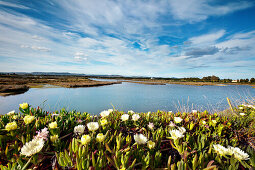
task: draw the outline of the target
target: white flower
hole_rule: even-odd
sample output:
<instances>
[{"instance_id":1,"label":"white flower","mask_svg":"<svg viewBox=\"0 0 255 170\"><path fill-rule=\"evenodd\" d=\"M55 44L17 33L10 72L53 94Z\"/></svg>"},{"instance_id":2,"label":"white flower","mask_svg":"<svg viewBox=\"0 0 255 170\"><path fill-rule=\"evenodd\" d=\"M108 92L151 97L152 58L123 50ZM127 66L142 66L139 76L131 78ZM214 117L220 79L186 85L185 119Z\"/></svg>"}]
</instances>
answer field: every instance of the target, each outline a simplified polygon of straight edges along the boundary
<instances>
[{"instance_id":1,"label":"white flower","mask_svg":"<svg viewBox=\"0 0 255 170\"><path fill-rule=\"evenodd\" d=\"M13 115L13 117L12 118L16 120L18 117L17 115Z\"/></svg>"},{"instance_id":2,"label":"white flower","mask_svg":"<svg viewBox=\"0 0 255 170\"><path fill-rule=\"evenodd\" d=\"M203 124L205 125L206 123L207 122L203 120L202 123Z\"/></svg>"},{"instance_id":3,"label":"white flower","mask_svg":"<svg viewBox=\"0 0 255 170\"><path fill-rule=\"evenodd\" d=\"M96 141L101 142L99 143L103 142L106 136L104 135L102 134L104 133L99 133L98 135L97 133L96 140Z\"/></svg>"},{"instance_id":4,"label":"white flower","mask_svg":"<svg viewBox=\"0 0 255 170\"><path fill-rule=\"evenodd\" d=\"M149 122L148 127L149 129L153 130L154 126L154 124Z\"/></svg>"},{"instance_id":5,"label":"white flower","mask_svg":"<svg viewBox=\"0 0 255 170\"><path fill-rule=\"evenodd\" d=\"M215 152L216 152L221 155L225 155L229 153L228 149L223 146L219 145L221 144L216 144L214 145L213 145Z\"/></svg>"},{"instance_id":6,"label":"white flower","mask_svg":"<svg viewBox=\"0 0 255 170\"><path fill-rule=\"evenodd\" d=\"M147 116L148 116L152 113L150 112L151 111L147 112Z\"/></svg>"},{"instance_id":7,"label":"white flower","mask_svg":"<svg viewBox=\"0 0 255 170\"><path fill-rule=\"evenodd\" d=\"M21 105L20 103L20 108L22 108L24 110L28 108L29 107L28 103L22 103Z\"/></svg>"},{"instance_id":8,"label":"white flower","mask_svg":"<svg viewBox=\"0 0 255 170\"><path fill-rule=\"evenodd\" d=\"M53 114L50 116L54 117L55 116L59 116L59 114Z\"/></svg>"},{"instance_id":9,"label":"white flower","mask_svg":"<svg viewBox=\"0 0 255 170\"><path fill-rule=\"evenodd\" d=\"M215 124L218 122L216 120L212 120L212 123Z\"/></svg>"},{"instance_id":10,"label":"white flower","mask_svg":"<svg viewBox=\"0 0 255 170\"><path fill-rule=\"evenodd\" d=\"M186 131L187 130L183 127L178 127L178 129L183 135Z\"/></svg>"},{"instance_id":11,"label":"white flower","mask_svg":"<svg viewBox=\"0 0 255 170\"><path fill-rule=\"evenodd\" d=\"M100 113L100 114L102 118L104 118L108 116L109 116L110 113L109 110L105 110Z\"/></svg>"},{"instance_id":12,"label":"white flower","mask_svg":"<svg viewBox=\"0 0 255 170\"><path fill-rule=\"evenodd\" d=\"M33 140L29 142L24 145L23 146L21 149L21 150L20 154L23 155L28 156L26 157L31 156L41 151L44 145L44 141L43 138L39 138L37 139L33 139Z\"/></svg>"},{"instance_id":13,"label":"white flower","mask_svg":"<svg viewBox=\"0 0 255 170\"><path fill-rule=\"evenodd\" d=\"M147 138L147 137L142 134L136 134L135 133L134 138L137 144L146 144L148 139Z\"/></svg>"},{"instance_id":14,"label":"white flower","mask_svg":"<svg viewBox=\"0 0 255 170\"><path fill-rule=\"evenodd\" d=\"M7 123L7 126L6 124L5 129L9 131L14 130L18 129L17 128L17 124L14 120L14 122Z\"/></svg>"},{"instance_id":15,"label":"white flower","mask_svg":"<svg viewBox=\"0 0 255 170\"><path fill-rule=\"evenodd\" d=\"M253 108L253 105L247 105L247 107L252 108Z\"/></svg>"},{"instance_id":16,"label":"white flower","mask_svg":"<svg viewBox=\"0 0 255 170\"><path fill-rule=\"evenodd\" d=\"M192 110L192 113L197 113L197 110Z\"/></svg>"},{"instance_id":17,"label":"white flower","mask_svg":"<svg viewBox=\"0 0 255 170\"><path fill-rule=\"evenodd\" d=\"M129 115L127 114L123 114L121 117L122 122L123 121L127 121L129 119Z\"/></svg>"},{"instance_id":18,"label":"white flower","mask_svg":"<svg viewBox=\"0 0 255 170\"><path fill-rule=\"evenodd\" d=\"M58 128L57 127L57 122L55 120L53 123L52 121L49 125L49 128L52 129Z\"/></svg>"},{"instance_id":19,"label":"white flower","mask_svg":"<svg viewBox=\"0 0 255 170\"><path fill-rule=\"evenodd\" d=\"M171 134L171 138L175 140L179 139L180 138L184 137L183 133L179 130L175 130L177 129L174 130L170 130L169 133Z\"/></svg>"},{"instance_id":20,"label":"white flower","mask_svg":"<svg viewBox=\"0 0 255 170\"><path fill-rule=\"evenodd\" d=\"M84 135L81 137L81 141L82 145L86 145L91 141L91 137L88 135Z\"/></svg>"},{"instance_id":21,"label":"white flower","mask_svg":"<svg viewBox=\"0 0 255 170\"><path fill-rule=\"evenodd\" d=\"M13 110L7 113L8 116L14 115L15 111L16 110Z\"/></svg>"},{"instance_id":22,"label":"white flower","mask_svg":"<svg viewBox=\"0 0 255 170\"><path fill-rule=\"evenodd\" d=\"M243 110L243 107L239 107L240 110Z\"/></svg>"},{"instance_id":23,"label":"white flower","mask_svg":"<svg viewBox=\"0 0 255 170\"><path fill-rule=\"evenodd\" d=\"M248 160L249 159L249 155L243 151L239 148L238 147L234 147L228 146L228 153L229 155L233 155L234 153L234 157L239 160Z\"/></svg>"},{"instance_id":24,"label":"white flower","mask_svg":"<svg viewBox=\"0 0 255 170\"><path fill-rule=\"evenodd\" d=\"M138 114L134 114L132 117L133 122L134 121L137 121L140 117Z\"/></svg>"},{"instance_id":25,"label":"white flower","mask_svg":"<svg viewBox=\"0 0 255 170\"><path fill-rule=\"evenodd\" d=\"M182 122L183 119L180 117L174 117L174 119L175 123L179 123Z\"/></svg>"},{"instance_id":26,"label":"white flower","mask_svg":"<svg viewBox=\"0 0 255 170\"><path fill-rule=\"evenodd\" d=\"M129 110L128 113L132 114L136 113L132 110Z\"/></svg>"},{"instance_id":27,"label":"white flower","mask_svg":"<svg viewBox=\"0 0 255 170\"><path fill-rule=\"evenodd\" d=\"M34 116L26 115L23 119L25 123L25 124L29 124L36 118Z\"/></svg>"},{"instance_id":28,"label":"white flower","mask_svg":"<svg viewBox=\"0 0 255 170\"><path fill-rule=\"evenodd\" d=\"M48 139L48 135L49 133L48 128L45 127L45 128L40 131L37 131L37 135L33 138L35 139L39 139L42 138L43 140L47 140Z\"/></svg>"},{"instance_id":29,"label":"white flower","mask_svg":"<svg viewBox=\"0 0 255 170\"><path fill-rule=\"evenodd\" d=\"M155 147L155 142L151 141L148 141L147 145L149 149L151 149Z\"/></svg>"},{"instance_id":30,"label":"white flower","mask_svg":"<svg viewBox=\"0 0 255 170\"><path fill-rule=\"evenodd\" d=\"M100 122L101 126L104 126L109 122L105 119L101 119Z\"/></svg>"},{"instance_id":31,"label":"white flower","mask_svg":"<svg viewBox=\"0 0 255 170\"><path fill-rule=\"evenodd\" d=\"M74 129L74 133L80 135L82 135L84 133L85 127L84 125L77 125L79 126L75 126Z\"/></svg>"},{"instance_id":32,"label":"white flower","mask_svg":"<svg viewBox=\"0 0 255 170\"><path fill-rule=\"evenodd\" d=\"M87 124L88 129L91 131L96 131L99 127L99 126L98 122L91 122Z\"/></svg>"},{"instance_id":33,"label":"white flower","mask_svg":"<svg viewBox=\"0 0 255 170\"><path fill-rule=\"evenodd\" d=\"M112 109L108 109L108 112L112 113L114 110Z\"/></svg>"},{"instance_id":34,"label":"white flower","mask_svg":"<svg viewBox=\"0 0 255 170\"><path fill-rule=\"evenodd\" d=\"M247 114L243 113L240 113L241 116L245 116Z\"/></svg>"},{"instance_id":35,"label":"white flower","mask_svg":"<svg viewBox=\"0 0 255 170\"><path fill-rule=\"evenodd\" d=\"M171 120L169 126L172 128L176 126Z\"/></svg>"},{"instance_id":36,"label":"white flower","mask_svg":"<svg viewBox=\"0 0 255 170\"><path fill-rule=\"evenodd\" d=\"M50 136L50 141L54 143L58 140L58 135L52 135L54 136Z\"/></svg>"}]
</instances>

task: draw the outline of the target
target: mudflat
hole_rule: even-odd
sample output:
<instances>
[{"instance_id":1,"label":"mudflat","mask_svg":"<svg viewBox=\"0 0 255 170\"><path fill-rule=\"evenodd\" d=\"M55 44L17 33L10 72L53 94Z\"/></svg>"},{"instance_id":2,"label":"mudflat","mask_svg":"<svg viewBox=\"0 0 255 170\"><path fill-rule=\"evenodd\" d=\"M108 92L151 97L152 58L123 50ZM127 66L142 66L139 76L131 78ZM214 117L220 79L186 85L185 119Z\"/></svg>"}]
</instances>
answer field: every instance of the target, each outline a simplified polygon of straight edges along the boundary
<instances>
[{"instance_id":1,"label":"mudflat","mask_svg":"<svg viewBox=\"0 0 255 170\"><path fill-rule=\"evenodd\" d=\"M51 85L55 87L58 86L68 88L89 87L100 86L116 84L120 84L122 82L120 81L98 81L89 79L86 77L82 76L78 76L52 75L0 75L0 95L2 96L6 96L10 95L23 93L29 90L29 88L40 88L45 86L43 85Z\"/></svg>"}]
</instances>

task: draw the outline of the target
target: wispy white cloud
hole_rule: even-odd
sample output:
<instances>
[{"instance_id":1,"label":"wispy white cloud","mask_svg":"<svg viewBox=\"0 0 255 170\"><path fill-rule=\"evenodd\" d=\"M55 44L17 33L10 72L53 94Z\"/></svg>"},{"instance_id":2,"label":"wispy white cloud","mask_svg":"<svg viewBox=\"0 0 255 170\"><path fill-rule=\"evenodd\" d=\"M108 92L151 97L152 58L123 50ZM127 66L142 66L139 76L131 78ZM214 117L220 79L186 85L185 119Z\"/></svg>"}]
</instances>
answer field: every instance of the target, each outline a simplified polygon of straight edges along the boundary
<instances>
[{"instance_id":1,"label":"wispy white cloud","mask_svg":"<svg viewBox=\"0 0 255 170\"><path fill-rule=\"evenodd\" d=\"M51 51L51 49L45 47L35 46L21 45L21 48L29 48L35 50L47 52Z\"/></svg>"},{"instance_id":2,"label":"wispy white cloud","mask_svg":"<svg viewBox=\"0 0 255 170\"><path fill-rule=\"evenodd\" d=\"M194 45L202 45L200 44L206 45L215 44L216 40L217 40L223 36L224 36L224 35L226 31L224 30L219 30L219 31L206 34L195 37L190 38L189 41Z\"/></svg>"},{"instance_id":3,"label":"wispy white cloud","mask_svg":"<svg viewBox=\"0 0 255 170\"><path fill-rule=\"evenodd\" d=\"M75 61L82 62L83 61L87 61L88 60L87 55L82 52L76 52L74 57Z\"/></svg>"},{"instance_id":4,"label":"wispy white cloud","mask_svg":"<svg viewBox=\"0 0 255 170\"><path fill-rule=\"evenodd\" d=\"M0 1L0 6L4 6L16 8L27 9L31 9L27 7L22 5L8 2L4 1Z\"/></svg>"},{"instance_id":5,"label":"wispy white cloud","mask_svg":"<svg viewBox=\"0 0 255 170\"><path fill-rule=\"evenodd\" d=\"M248 8L254 5L253 3L245 1L232 2L224 4L225 5L218 5L214 4L213 6L213 1L211 0L204 1L200 0L177 0L179 1L173 0L169 0L169 2L171 10L170 10L173 15L176 19L185 20L189 22L196 22L204 20L211 16L219 16L224 15L240 10Z\"/></svg>"}]
</instances>

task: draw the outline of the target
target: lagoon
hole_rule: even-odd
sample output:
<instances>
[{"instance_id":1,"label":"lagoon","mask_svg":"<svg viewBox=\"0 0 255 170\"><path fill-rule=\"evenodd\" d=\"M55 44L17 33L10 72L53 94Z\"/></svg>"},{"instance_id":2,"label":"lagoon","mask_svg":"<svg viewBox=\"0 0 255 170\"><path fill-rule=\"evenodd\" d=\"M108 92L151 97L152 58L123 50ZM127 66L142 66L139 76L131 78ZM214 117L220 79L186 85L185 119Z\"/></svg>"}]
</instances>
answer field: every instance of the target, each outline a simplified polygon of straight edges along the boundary
<instances>
[{"instance_id":1,"label":"lagoon","mask_svg":"<svg viewBox=\"0 0 255 170\"><path fill-rule=\"evenodd\" d=\"M83 112L88 112L92 114L98 114L103 110L115 107L116 109L124 111L132 110L136 112L144 112L161 110L168 111L182 111L195 109L201 111L206 109L213 112L216 111L223 110L229 107L227 103L226 97L229 97L233 101L241 103L246 99L250 99L255 97L255 89L250 86L242 85L214 86L196 86L172 84L162 85L147 85L124 82L121 84L117 84L106 86L83 88L33 88L23 94L8 96L4 97L0 96L0 114L4 114L12 110L18 111L18 106L20 103L27 102L34 107L39 106L45 110L50 111L60 110L61 108L65 108L68 110L75 110Z\"/></svg>"}]
</instances>

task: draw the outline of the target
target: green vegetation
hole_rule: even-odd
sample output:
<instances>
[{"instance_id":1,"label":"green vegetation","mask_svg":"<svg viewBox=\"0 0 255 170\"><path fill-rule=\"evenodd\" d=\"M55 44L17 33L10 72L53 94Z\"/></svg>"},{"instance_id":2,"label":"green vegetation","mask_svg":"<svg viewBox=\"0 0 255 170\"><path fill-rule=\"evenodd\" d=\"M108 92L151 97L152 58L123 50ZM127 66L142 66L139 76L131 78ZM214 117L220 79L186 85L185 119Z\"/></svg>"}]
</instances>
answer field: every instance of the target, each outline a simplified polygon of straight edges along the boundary
<instances>
[{"instance_id":1,"label":"green vegetation","mask_svg":"<svg viewBox=\"0 0 255 170\"><path fill-rule=\"evenodd\" d=\"M151 169L160 168L165 169L222 169L246 169L255 167L255 149L254 145L255 133L255 107L252 105L242 105L237 108L233 108L234 114L229 114L224 116L219 114L209 114L207 111L201 112L194 110L190 113L177 113L158 111L159 112L137 113L130 111L127 113L111 109L101 112L99 116L93 116L87 113L82 113L74 111L68 112L64 109L53 113L46 112L39 108L31 108L26 102L20 105L20 113L11 112L0 116L0 164L1 169L24 169L28 168L37 169L137 169Z\"/></svg>"}]
</instances>

